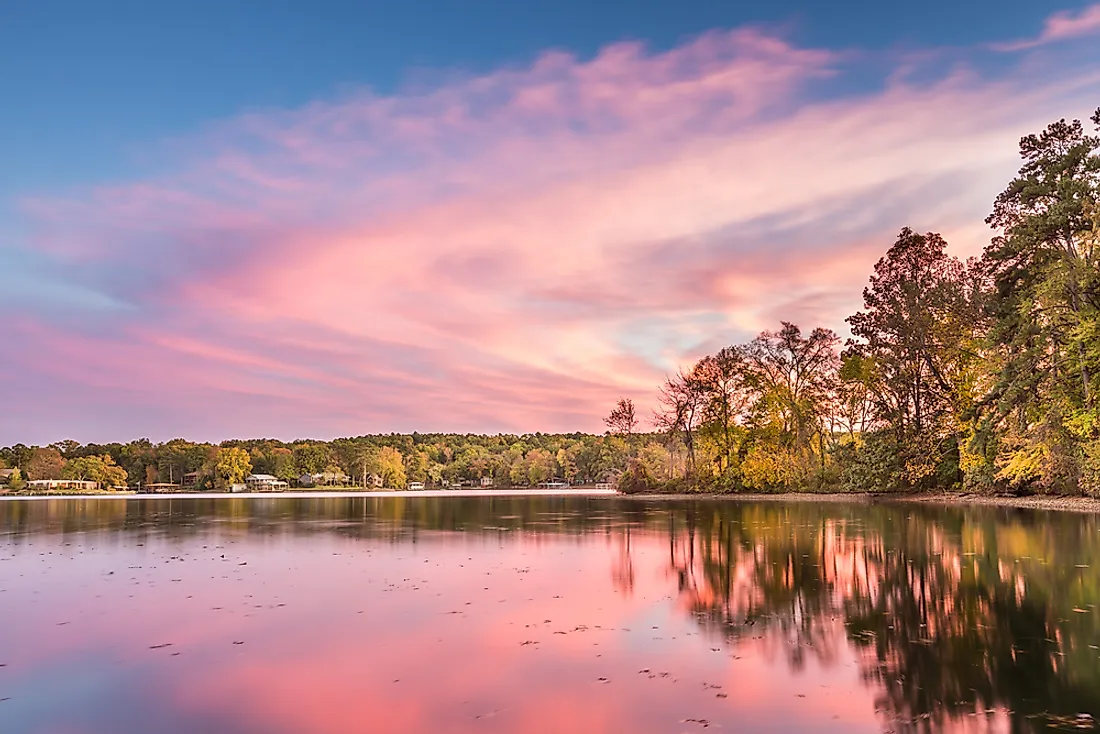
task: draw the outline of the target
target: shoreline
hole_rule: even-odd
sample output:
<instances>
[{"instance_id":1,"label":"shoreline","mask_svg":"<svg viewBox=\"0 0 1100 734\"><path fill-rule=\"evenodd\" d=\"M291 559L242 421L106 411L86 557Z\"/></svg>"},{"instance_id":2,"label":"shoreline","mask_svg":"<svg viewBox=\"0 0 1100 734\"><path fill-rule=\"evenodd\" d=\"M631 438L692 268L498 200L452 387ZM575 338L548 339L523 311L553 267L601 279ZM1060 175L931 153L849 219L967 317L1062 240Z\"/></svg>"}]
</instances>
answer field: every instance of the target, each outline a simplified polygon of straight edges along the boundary
<instances>
[{"instance_id":1,"label":"shoreline","mask_svg":"<svg viewBox=\"0 0 1100 734\"><path fill-rule=\"evenodd\" d=\"M602 497L651 502L686 501L729 502L811 502L865 504L926 504L962 507L971 506L997 507L1085 513L1100 513L1100 498L1076 496L990 496L967 493L920 493L916 494L866 493L823 493L801 492L773 493L736 493L622 494L615 490L587 488L577 489L474 489L460 490L384 490L378 491L334 490L303 490L280 492L189 492L167 493L108 492L79 494L18 495L0 493L0 501L87 500L116 500L269 499L347 498L364 497L377 498L512 497L536 496L543 497Z\"/></svg>"},{"instance_id":2,"label":"shoreline","mask_svg":"<svg viewBox=\"0 0 1100 734\"><path fill-rule=\"evenodd\" d=\"M933 493L903 494L879 493L829 493L789 492L785 493L742 493L724 494L710 493L688 494L649 494L619 495L627 498L648 501L680 501L691 500L724 501L823 502L865 504L887 503L892 504L935 504L960 507L973 506L998 507L1086 513L1100 513L1100 499L1080 496L1046 496L1040 495L1021 497L980 495L969 493Z\"/></svg>"},{"instance_id":3,"label":"shoreline","mask_svg":"<svg viewBox=\"0 0 1100 734\"><path fill-rule=\"evenodd\" d=\"M395 497L407 498L420 497L508 497L531 496L573 496L600 497L623 496L614 490L589 488L568 490L554 489L477 489L455 490L407 490L351 491L343 490L321 491L317 490L274 492L185 492L163 493L109 492L81 494L26 495L0 494L0 501L47 500L68 500L75 499L98 500L161 500L184 499L276 499L339 498L372 497L376 498Z\"/></svg>"}]
</instances>

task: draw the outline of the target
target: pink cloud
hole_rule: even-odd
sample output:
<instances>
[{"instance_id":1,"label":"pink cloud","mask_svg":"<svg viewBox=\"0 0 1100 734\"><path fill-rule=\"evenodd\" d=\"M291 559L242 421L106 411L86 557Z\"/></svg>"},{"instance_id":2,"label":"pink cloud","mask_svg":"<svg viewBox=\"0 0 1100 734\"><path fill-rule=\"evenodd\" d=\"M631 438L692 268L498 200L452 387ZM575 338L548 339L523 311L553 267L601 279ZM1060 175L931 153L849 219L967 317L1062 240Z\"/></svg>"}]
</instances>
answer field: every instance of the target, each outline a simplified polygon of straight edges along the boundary
<instances>
[{"instance_id":1,"label":"pink cloud","mask_svg":"<svg viewBox=\"0 0 1100 734\"><path fill-rule=\"evenodd\" d=\"M1093 4L1075 13L1071 11L1063 11L1057 12L1048 17L1039 35L1034 38L993 45L995 49L1005 51L1016 51L1029 49L1048 44L1100 34L1100 4Z\"/></svg>"},{"instance_id":2,"label":"pink cloud","mask_svg":"<svg viewBox=\"0 0 1100 734\"><path fill-rule=\"evenodd\" d=\"M1050 76L1028 63L988 77L966 68L916 84L886 70L878 87L836 92L851 69L852 54L799 47L758 29L711 33L661 53L632 42L609 46L590 60L550 51L530 64L385 97L362 93L293 110L256 112L223 122L183 143L175 172L135 182L110 183L70 197L40 196L26 200L34 250L60 285L98 293L119 308L100 312L21 302L0 334L27 345L5 368L15 379L0 386L5 402L29 419L4 440L54 440L80 431L83 440L176 435L186 428L202 439L234 433L321 436L391 430L598 430L605 407L623 393L645 402L662 376L685 360L788 319L841 329L875 260L903 225L945 231L961 255L978 252L986 236L980 220L1016 166L1015 140L1052 119L1086 111L1100 89L1096 66ZM14 385L47 382L52 399L35 403ZM114 426L87 412L90 400L116 405Z\"/></svg>"}]
</instances>

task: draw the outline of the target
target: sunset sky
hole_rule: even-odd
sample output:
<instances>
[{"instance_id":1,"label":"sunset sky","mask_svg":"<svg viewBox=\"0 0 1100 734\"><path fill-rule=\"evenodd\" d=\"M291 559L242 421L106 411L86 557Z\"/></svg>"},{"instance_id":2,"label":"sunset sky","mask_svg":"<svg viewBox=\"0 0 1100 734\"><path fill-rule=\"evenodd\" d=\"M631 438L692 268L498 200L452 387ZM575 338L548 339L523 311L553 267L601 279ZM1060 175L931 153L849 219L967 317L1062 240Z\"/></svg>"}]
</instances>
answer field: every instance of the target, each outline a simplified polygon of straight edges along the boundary
<instances>
[{"instance_id":1,"label":"sunset sky","mask_svg":"<svg viewBox=\"0 0 1100 734\"><path fill-rule=\"evenodd\" d=\"M7 0L0 13L0 443L230 437L323 438L381 432L603 431L601 417L620 394L649 407L662 376L710 351L788 322L843 329L872 267L903 226L942 232L960 257L979 253L991 234L982 219L1018 166L1017 139L1060 117L1085 118L1100 105L1100 4L1062 0L932 0L904 5L856 1L410 0L403 2L159 2Z\"/></svg>"}]
</instances>

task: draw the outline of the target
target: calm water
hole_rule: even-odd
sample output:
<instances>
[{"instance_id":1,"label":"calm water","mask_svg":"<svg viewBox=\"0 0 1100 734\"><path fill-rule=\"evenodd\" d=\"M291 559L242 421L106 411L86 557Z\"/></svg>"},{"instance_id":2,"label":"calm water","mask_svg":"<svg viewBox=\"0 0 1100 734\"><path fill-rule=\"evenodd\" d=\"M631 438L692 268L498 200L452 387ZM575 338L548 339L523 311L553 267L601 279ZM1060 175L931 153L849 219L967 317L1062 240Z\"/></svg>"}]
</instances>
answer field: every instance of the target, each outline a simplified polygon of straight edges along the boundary
<instances>
[{"instance_id":1,"label":"calm water","mask_svg":"<svg viewBox=\"0 0 1100 734\"><path fill-rule=\"evenodd\" d=\"M1091 728L1100 711L1100 522L1093 516L1004 510L800 503L651 503L614 498L447 498L84 500L0 502L0 731L10 734L465 732L768 732L1043 731Z\"/></svg>"}]
</instances>

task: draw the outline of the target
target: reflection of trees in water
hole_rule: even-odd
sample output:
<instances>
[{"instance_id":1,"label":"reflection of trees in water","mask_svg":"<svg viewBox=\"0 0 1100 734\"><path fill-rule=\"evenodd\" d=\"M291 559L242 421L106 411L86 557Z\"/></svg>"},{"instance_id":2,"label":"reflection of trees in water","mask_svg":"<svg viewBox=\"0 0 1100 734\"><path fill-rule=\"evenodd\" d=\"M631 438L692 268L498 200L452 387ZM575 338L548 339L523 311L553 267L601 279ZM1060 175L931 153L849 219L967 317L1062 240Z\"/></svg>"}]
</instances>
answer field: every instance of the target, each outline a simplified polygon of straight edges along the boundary
<instances>
[{"instance_id":1,"label":"reflection of trees in water","mask_svg":"<svg viewBox=\"0 0 1100 734\"><path fill-rule=\"evenodd\" d=\"M1007 710L1012 732L1049 731L1049 713L1070 717L1082 712L1100 716L1100 568L1100 524L1095 516L1006 510L801 503L672 503L568 497L456 498L318 498L103 500L48 500L0 502L0 537L15 545L34 534L124 534L135 543L157 538L172 542L200 536L245 535L262 538L325 533L390 542L476 538L602 535L608 539L613 583L625 594L634 587L634 549L641 539L667 547L668 568L684 609L707 629L733 643L752 638L797 668L812 658L827 665L837 660L847 644L856 649L865 682L878 692L878 704L894 730L932 731L950 724L972 722L977 731L988 727L984 716L968 715L994 708Z\"/></svg>"},{"instance_id":2,"label":"reflection of trees in water","mask_svg":"<svg viewBox=\"0 0 1100 734\"><path fill-rule=\"evenodd\" d=\"M614 534L614 541L616 545L616 554L612 569L612 580L615 588L627 596L632 595L634 586L635 578L633 559L632 536L631 527L627 524L622 531Z\"/></svg>"},{"instance_id":3,"label":"reflection of trees in water","mask_svg":"<svg viewBox=\"0 0 1100 734\"><path fill-rule=\"evenodd\" d=\"M785 651L790 665L798 669L809 654L829 665L841 644L851 644L857 651L864 679L879 691L878 705L895 729L932 732L950 723L984 728L987 709L1006 709L1011 732L1049 731L1057 716L1100 715L1100 640L1094 604L1098 604L1096 571L1078 567L1094 565L1100 543L1096 518L1067 515L1030 515L992 510L972 511L918 508L763 504L701 504L674 514L668 521L670 565L678 580L681 600L702 625L735 643L750 635Z\"/></svg>"}]
</instances>

